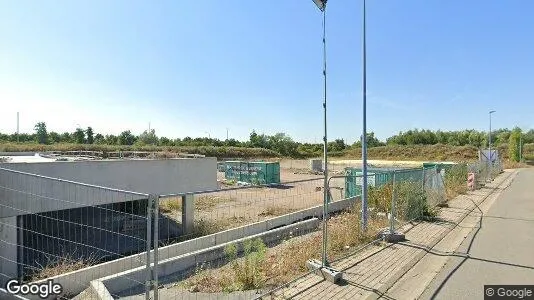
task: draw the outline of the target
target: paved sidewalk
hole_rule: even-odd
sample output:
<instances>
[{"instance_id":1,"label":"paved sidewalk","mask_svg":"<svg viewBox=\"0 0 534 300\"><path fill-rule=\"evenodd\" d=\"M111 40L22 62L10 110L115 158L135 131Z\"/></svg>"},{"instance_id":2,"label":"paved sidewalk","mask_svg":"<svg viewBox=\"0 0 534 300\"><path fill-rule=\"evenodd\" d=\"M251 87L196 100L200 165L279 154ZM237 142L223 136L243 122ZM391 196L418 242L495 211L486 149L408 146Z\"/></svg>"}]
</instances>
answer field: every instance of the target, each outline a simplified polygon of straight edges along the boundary
<instances>
[{"instance_id":1,"label":"paved sidewalk","mask_svg":"<svg viewBox=\"0 0 534 300\"><path fill-rule=\"evenodd\" d=\"M267 299L375 299L381 296L388 297L383 294L426 254L428 249L432 248L476 207L474 203L480 203L491 197L497 197L501 189L507 186L516 175L517 171L507 170L486 186L479 190L457 197L449 202L449 208L442 208L438 216L440 222L421 222L413 225L409 224L400 229L406 234L407 243L389 244L381 246L371 246L365 250L332 264L334 268L343 272L343 281L337 284L333 284L316 275L311 274L302 278L285 288L277 291Z\"/></svg>"}]
</instances>

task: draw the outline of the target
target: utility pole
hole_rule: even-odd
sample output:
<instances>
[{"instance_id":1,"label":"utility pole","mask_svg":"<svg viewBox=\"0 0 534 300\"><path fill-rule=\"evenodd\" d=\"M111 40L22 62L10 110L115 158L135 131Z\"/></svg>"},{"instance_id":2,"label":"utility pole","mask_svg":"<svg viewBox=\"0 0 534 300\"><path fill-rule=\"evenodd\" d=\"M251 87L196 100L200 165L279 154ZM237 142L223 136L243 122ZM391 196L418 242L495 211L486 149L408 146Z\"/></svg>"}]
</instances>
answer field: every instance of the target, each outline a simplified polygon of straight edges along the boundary
<instances>
[{"instance_id":1,"label":"utility pole","mask_svg":"<svg viewBox=\"0 0 534 300\"><path fill-rule=\"evenodd\" d=\"M226 140L228 141L229 140L229 136L228 131L229 133L228 128L226 128Z\"/></svg>"},{"instance_id":2,"label":"utility pole","mask_svg":"<svg viewBox=\"0 0 534 300\"><path fill-rule=\"evenodd\" d=\"M491 149L491 135L492 131L491 126L491 118L492 114L496 112L495 110L491 110L489 113L489 140L488 138L489 146L489 171L490 181L491 179L492 170L493 166L493 162L492 159L493 157Z\"/></svg>"},{"instance_id":3,"label":"utility pole","mask_svg":"<svg viewBox=\"0 0 534 300\"><path fill-rule=\"evenodd\" d=\"M19 142L19 134L20 136L19 127L19 112L17 112L17 142Z\"/></svg>"}]
</instances>

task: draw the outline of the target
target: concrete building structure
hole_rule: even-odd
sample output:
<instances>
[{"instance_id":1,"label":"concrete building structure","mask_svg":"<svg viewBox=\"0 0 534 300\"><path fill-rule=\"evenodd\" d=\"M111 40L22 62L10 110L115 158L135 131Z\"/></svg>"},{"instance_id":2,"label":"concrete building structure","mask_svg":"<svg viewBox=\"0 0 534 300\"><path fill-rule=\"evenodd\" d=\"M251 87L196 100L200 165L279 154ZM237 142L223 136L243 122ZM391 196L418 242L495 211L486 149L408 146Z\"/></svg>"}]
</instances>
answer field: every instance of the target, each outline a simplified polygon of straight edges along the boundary
<instances>
[{"instance_id":1,"label":"concrete building structure","mask_svg":"<svg viewBox=\"0 0 534 300\"><path fill-rule=\"evenodd\" d=\"M118 254L122 252L129 253L142 249L141 244L132 242L136 233L127 230L147 231L145 217L148 194L175 194L217 189L216 158L142 160L47 161L35 158L27 160L19 157L15 161L30 161L24 162L0 163L0 283L2 287L8 279L22 276L25 272L24 266L42 261L52 254L61 252L76 253L91 252L76 245L90 245L96 243L101 250ZM187 219L192 222L192 209L187 209L188 215L183 216L182 223ZM177 234L181 229L177 228L168 234ZM63 239L64 243L52 242ZM162 218L161 222L170 222ZM132 238L128 239L128 234L132 234ZM167 228L175 228L167 224ZM106 256L105 252L98 256Z\"/></svg>"}]
</instances>

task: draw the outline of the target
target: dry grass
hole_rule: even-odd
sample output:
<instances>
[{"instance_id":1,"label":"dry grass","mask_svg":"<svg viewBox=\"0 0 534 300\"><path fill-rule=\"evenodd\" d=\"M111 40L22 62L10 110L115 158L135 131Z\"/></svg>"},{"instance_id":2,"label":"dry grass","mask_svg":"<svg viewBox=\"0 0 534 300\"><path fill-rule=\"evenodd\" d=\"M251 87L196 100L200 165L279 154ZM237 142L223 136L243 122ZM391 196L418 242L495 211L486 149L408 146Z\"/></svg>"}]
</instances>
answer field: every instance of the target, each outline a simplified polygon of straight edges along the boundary
<instances>
[{"instance_id":1,"label":"dry grass","mask_svg":"<svg viewBox=\"0 0 534 300\"><path fill-rule=\"evenodd\" d=\"M291 213L292 212L296 211L297 210L292 208L281 206L268 206L270 207L266 207L263 211L258 214L259 216L264 217L278 216Z\"/></svg>"},{"instance_id":2,"label":"dry grass","mask_svg":"<svg viewBox=\"0 0 534 300\"><path fill-rule=\"evenodd\" d=\"M467 174L468 172L466 164L459 164L452 167L448 170L446 172L444 180L445 180L445 187L447 200L451 200L460 195L467 193Z\"/></svg>"},{"instance_id":3,"label":"dry grass","mask_svg":"<svg viewBox=\"0 0 534 300\"><path fill-rule=\"evenodd\" d=\"M529 165L523 162L517 162L513 161L505 160L503 164L503 168L506 169L524 168L530 167Z\"/></svg>"},{"instance_id":4,"label":"dry grass","mask_svg":"<svg viewBox=\"0 0 534 300\"><path fill-rule=\"evenodd\" d=\"M230 202L235 200L232 199L209 195L210 196L204 196L196 197L194 201L195 209L198 210L203 211L212 209L221 204ZM168 213L182 211L182 201L181 197L176 197L174 198L165 199L160 202L160 211L163 213Z\"/></svg>"},{"instance_id":5,"label":"dry grass","mask_svg":"<svg viewBox=\"0 0 534 300\"><path fill-rule=\"evenodd\" d=\"M59 258L55 261L49 263L33 274L32 273L30 281L34 281L43 279L63 274L74 271L94 265L98 263L98 259L92 258L82 259L74 258L70 255L66 255L66 256Z\"/></svg>"},{"instance_id":6,"label":"dry grass","mask_svg":"<svg viewBox=\"0 0 534 300\"><path fill-rule=\"evenodd\" d=\"M321 233L316 232L305 236L294 238L290 237L283 243L266 251L265 258L259 267L260 277L264 279L256 288L277 286L307 272L306 261L313 258L320 259L322 238ZM358 246L372 241L379 230L387 225L387 220L383 218L370 218L368 233L362 233L360 228L359 207L355 207L352 211L345 212L329 219L328 248L329 259L334 259L353 250ZM196 274L185 281L180 285L192 292L201 292L212 293L239 290L240 285L237 279L236 271L230 263L218 269L210 269L204 266L197 270Z\"/></svg>"}]
</instances>

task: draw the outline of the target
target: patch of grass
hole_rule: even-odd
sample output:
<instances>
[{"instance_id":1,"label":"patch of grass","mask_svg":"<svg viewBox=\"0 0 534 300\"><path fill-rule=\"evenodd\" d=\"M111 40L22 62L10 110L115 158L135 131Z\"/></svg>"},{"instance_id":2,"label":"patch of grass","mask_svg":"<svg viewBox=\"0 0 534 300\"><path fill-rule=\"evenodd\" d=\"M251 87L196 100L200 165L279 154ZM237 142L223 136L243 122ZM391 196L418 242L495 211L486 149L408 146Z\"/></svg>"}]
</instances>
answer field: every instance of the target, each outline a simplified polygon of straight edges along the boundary
<instances>
[{"instance_id":1,"label":"patch of grass","mask_svg":"<svg viewBox=\"0 0 534 300\"><path fill-rule=\"evenodd\" d=\"M235 278L234 284L224 287L224 292L229 292L239 290L245 290L258 289L263 287L265 283L263 270L266 250L266 246L260 238L252 240L248 240L243 243L244 258L237 260L238 251L237 246L233 244L228 245L225 249L225 253L231 262L231 266L234 272Z\"/></svg>"},{"instance_id":2,"label":"patch of grass","mask_svg":"<svg viewBox=\"0 0 534 300\"><path fill-rule=\"evenodd\" d=\"M31 275L30 281L34 281L43 279L55 276L74 271L94 265L98 263L98 259L91 257L84 259L75 258L71 255L67 255L64 256L51 261L47 264L45 266L41 266L40 270L39 270Z\"/></svg>"},{"instance_id":3,"label":"patch of grass","mask_svg":"<svg viewBox=\"0 0 534 300\"><path fill-rule=\"evenodd\" d=\"M445 176L444 180L447 200L450 200L454 198L459 195L467 193L467 177L468 171L467 164L461 163L463 164L458 164L453 166L445 172Z\"/></svg>"},{"instance_id":4,"label":"patch of grass","mask_svg":"<svg viewBox=\"0 0 534 300\"><path fill-rule=\"evenodd\" d=\"M251 256L246 254L248 250L245 249L245 258L235 258L237 249L231 246L225 250L230 263L218 269L205 269L197 273L183 282L181 286L187 288L193 292L225 292L277 286L307 272L306 261L313 258L317 259L321 258L321 249L322 237L320 233L316 232L309 235L295 238L291 237L280 245L273 248L266 249L256 243L256 246L250 245L247 253L256 253ZM370 218L367 233L362 233L360 229L360 210L359 205L351 210L332 217L329 222L328 254L331 259L347 253L356 247L370 241L374 240L377 231L387 225L387 220L383 218Z\"/></svg>"},{"instance_id":5,"label":"patch of grass","mask_svg":"<svg viewBox=\"0 0 534 300\"><path fill-rule=\"evenodd\" d=\"M297 210L292 208L281 206L270 206L268 207L267 207L261 212L258 215L262 217L278 216L290 213L295 211Z\"/></svg>"},{"instance_id":6,"label":"patch of grass","mask_svg":"<svg viewBox=\"0 0 534 300\"><path fill-rule=\"evenodd\" d=\"M160 203L159 209L161 213L166 213L177 212L182 210L182 201L181 197L176 197L174 198L170 198L161 200Z\"/></svg>"},{"instance_id":7,"label":"patch of grass","mask_svg":"<svg viewBox=\"0 0 534 300\"><path fill-rule=\"evenodd\" d=\"M233 201L232 199L219 197L220 196L205 195L207 196L203 196L195 197L194 201L195 209L200 211L209 210L216 207L217 205ZM160 202L160 211L163 213L169 213L173 212L182 211L182 201L181 197L165 199Z\"/></svg>"},{"instance_id":8,"label":"patch of grass","mask_svg":"<svg viewBox=\"0 0 534 300\"><path fill-rule=\"evenodd\" d=\"M518 162L507 160L505 160L503 164L503 169L509 169L522 168L526 168L530 166L527 163L523 162Z\"/></svg>"},{"instance_id":9,"label":"patch of grass","mask_svg":"<svg viewBox=\"0 0 534 300\"><path fill-rule=\"evenodd\" d=\"M228 198L223 198L219 196L216 196L208 195L206 196L201 196L197 198L195 198L195 209L200 210L209 210L216 207L217 205L233 201L232 199Z\"/></svg>"}]
</instances>

